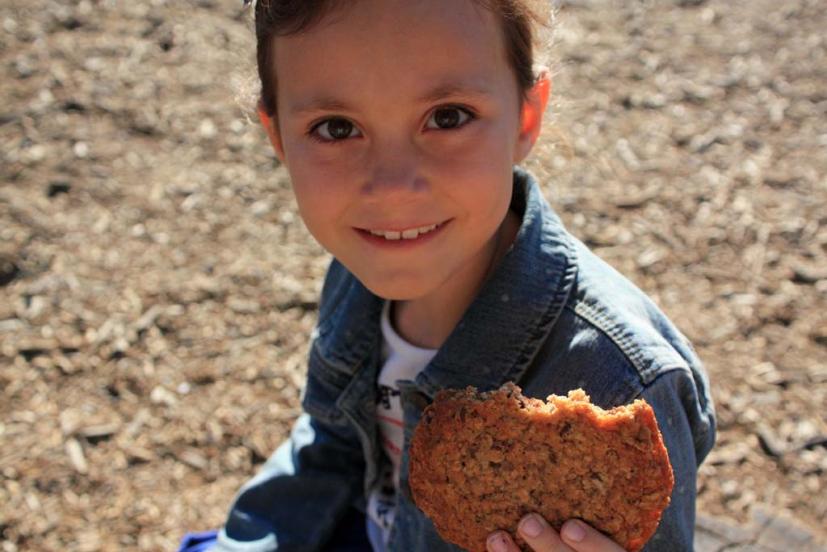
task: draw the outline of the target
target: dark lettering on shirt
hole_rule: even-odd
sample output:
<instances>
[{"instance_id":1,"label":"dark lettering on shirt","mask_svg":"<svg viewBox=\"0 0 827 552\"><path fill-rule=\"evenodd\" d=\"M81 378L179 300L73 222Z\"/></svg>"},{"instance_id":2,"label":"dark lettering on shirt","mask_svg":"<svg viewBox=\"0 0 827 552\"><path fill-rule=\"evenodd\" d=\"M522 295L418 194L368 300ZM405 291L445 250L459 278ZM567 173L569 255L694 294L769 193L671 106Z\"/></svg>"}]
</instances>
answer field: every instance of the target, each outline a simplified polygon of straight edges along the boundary
<instances>
[{"instance_id":1,"label":"dark lettering on shirt","mask_svg":"<svg viewBox=\"0 0 827 552\"><path fill-rule=\"evenodd\" d=\"M382 384L378 384L377 403L382 405L383 408L387 409L391 409L391 398L400 396L400 390Z\"/></svg>"}]
</instances>

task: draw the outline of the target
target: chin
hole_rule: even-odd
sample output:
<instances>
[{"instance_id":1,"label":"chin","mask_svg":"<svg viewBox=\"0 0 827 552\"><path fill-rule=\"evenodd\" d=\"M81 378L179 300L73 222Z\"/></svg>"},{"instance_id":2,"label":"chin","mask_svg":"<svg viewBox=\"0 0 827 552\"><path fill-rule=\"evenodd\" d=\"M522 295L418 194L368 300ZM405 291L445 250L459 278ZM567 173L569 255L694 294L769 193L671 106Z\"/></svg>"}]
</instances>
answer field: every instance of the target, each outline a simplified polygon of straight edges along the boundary
<instances>
[{"instance_id":1,"label":"chin","mask_svg":"<svg viewBox=\"0 0 827 552\"><path fill-rule=\"evenodd\" d=\"M410 282L405 278L362 278L360 275L356 274L361 283L374 294L386 300L401 301L413 300L425 296L432 290L432 286L428 285L420 279L415 282Z\"/></svg>"}]
</instances>

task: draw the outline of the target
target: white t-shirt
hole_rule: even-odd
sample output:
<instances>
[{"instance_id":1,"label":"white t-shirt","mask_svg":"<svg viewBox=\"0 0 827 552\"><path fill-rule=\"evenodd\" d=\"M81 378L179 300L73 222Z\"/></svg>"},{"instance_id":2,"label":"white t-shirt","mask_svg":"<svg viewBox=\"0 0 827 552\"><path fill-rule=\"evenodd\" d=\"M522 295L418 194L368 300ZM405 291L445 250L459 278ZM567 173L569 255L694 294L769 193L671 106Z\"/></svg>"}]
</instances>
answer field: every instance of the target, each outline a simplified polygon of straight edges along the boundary
<instances>
[{"instance_id":1,"label":"white t-shirt","mask_svg":"<svg viewBox=\"0 0 827 552\"><path fill-rule=\"evenodd\" d=\"M390 319L390 301L386 301L381 315L381 329L383 338L382 349L383 364L378 376L377 384L379 401L377 405L377 420L383 449L390 463L380 475L379 482L369 495L367 507L368 532L375 550L380 551L385 549L393 522L396 504L396 493L398 489L401 455L404 437L403 432L403 417L400 399L400 392L396 382L400 380L413 380L427 365L439 350L419 348L409 343L396 333Z\"/></svg>"}]
</instances>

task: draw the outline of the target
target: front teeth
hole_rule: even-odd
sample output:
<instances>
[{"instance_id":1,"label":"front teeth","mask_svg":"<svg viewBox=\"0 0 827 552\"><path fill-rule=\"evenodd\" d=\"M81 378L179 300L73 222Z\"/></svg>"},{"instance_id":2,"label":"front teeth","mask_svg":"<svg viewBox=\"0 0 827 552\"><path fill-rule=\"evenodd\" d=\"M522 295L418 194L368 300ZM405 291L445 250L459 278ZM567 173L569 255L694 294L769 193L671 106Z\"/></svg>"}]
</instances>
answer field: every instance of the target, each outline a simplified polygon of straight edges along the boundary
<instances>
[{"instance_id":1,"label":"front teeth","mask_svg":"<svg viewBox=\"0 0 827 552\"><path fill-rule=\"evenodd\" d=\"M396 231L390 231L372 230L369 232L373 235L383 237L389 240L409 239L416 239L419 235L424 234L433 230L440 225L436 224L413 229L409 229L402 232Z\"/></svg>"}]
</instances>

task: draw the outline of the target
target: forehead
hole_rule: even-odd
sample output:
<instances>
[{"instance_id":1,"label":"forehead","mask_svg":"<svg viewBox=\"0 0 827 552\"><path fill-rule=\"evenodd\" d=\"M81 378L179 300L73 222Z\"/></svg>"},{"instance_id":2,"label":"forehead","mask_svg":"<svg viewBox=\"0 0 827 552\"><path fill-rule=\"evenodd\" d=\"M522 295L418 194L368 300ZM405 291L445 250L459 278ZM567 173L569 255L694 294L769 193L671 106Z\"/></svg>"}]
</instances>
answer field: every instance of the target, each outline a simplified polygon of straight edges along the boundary
<instances>
[{"instance_id":1,"label":"forehead","mask_svg":"<svg viewBox=\"0 0 827 552\"><path fill-rule=\"evenodd\" d=\"M385 93L417 94L438 84L466 80L478 87L502 86L504 80L513 85L498 17L472 0L359 0L336 9L311 28L300 33L274 39L274 58L279 104L319 92L318 88L335 88L344 93L349 89L357 89L364 94L384 89Z\"/></svg>"}]
</instances>

